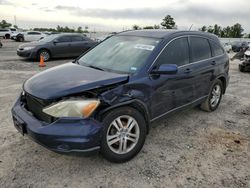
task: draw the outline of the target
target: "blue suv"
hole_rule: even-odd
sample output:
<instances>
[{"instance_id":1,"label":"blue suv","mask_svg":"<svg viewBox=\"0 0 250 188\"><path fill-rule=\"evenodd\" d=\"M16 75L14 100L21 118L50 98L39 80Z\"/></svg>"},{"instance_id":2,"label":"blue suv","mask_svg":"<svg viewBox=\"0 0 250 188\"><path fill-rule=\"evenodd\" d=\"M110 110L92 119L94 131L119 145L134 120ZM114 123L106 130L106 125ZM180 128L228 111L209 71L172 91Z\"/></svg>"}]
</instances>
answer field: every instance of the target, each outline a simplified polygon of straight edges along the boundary
<instances>
[{"instance_id":1,"label":"blue suv","mask_svg":"<svg viewBox=\"0 0 250 188\"><path fill-rule=\"evenodd\" d=\"M229 58L216 36L208 33L188 31L142 30L138 31L129 31L120 33L107 39L71 63L64 64L44 71L28 79L23 85L23 91L12 109L14 125L22 134L26 134L38 143L54 151L61 152L88 152L100 149L101 154L107 159L114 162L124 162L134 157L142 148L151 123L157 120L180 110L197 106L208 112L216 110L227 87L229 78Z\"/></svg>"}]
</instances>

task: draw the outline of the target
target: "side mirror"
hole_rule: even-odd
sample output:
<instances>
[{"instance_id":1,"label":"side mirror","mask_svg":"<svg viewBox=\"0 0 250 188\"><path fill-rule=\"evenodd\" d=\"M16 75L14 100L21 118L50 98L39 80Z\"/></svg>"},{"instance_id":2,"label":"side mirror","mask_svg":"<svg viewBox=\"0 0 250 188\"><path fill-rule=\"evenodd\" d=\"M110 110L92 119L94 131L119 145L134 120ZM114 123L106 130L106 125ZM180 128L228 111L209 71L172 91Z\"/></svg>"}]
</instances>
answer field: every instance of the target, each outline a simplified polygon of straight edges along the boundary
<instances>
[{"instance_id":1,"label":"side mirror","mask_svg":"<svg viewBox=\"0 0 250 188\"><path fill-rule=\"evenodd\" d=\"M52 42L55 44L59 42L58 39L56 39Z\"/></svg>"},{"instance_id":2,"label":"side mirror","mask_svg":"<svg viewBox=\"0 0 250 188\"><path fill-rule=\"evenodd\" d=\"M154 70L151 71L151 74L176 74L178 71L178 66L175 64L162 64L158 69Z\"/></svg>"}]
</instances>

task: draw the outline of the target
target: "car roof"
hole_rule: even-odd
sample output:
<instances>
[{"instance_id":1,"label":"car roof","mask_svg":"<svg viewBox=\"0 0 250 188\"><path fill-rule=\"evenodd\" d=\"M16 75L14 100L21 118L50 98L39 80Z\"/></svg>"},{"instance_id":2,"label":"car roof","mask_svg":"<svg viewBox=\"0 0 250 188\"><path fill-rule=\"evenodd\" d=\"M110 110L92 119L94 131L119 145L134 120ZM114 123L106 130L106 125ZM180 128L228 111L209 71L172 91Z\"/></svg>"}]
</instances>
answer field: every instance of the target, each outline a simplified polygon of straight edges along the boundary
<instances>
[{"instance_id":1,"label":"car roof","mask_svg":"<svg viewBox=\"0 0 250 188\"><path fill-rule=\"evenodd\" d=\"M172 35L174 34L185 35L197 35L206 37L211 38L215 40L218 40L218 38L216 35L209 33L198 31L186 31L174 30L156 29L151 29L147 30L137 30L125 31L118 34L117 35L137 36L145 37L156 38L167 38Z\"/></svg>"}]
</instances>

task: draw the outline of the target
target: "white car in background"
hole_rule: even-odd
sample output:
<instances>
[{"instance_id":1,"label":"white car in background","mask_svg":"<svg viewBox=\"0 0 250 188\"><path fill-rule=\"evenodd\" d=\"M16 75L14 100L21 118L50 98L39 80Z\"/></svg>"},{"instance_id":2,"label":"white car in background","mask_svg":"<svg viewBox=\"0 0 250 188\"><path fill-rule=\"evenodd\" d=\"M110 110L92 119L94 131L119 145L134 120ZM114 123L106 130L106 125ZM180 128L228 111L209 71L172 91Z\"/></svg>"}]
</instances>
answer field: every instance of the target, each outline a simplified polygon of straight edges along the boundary
<instances>
[{"instance_id":1,"label":"white car in background","mask_svg":"<svg viewBox=\"0 0 250 188\"><path fill-rule=\"evenodd\" d=\"M11 39L19 42L27 41L28 42L37 41L47 36L47 35L41 32L35 31L26 31L28 32L23 32L15 34L14 33L11 37Z\"/></svg>"},{"instance_id":2,"label":"white car in background","mask_svg":"<svg viewBox=\"0 0 250 188\"><path fill-rule=\"evenodd\" d=\"M18 32L19 31L15 28L3 28L5 29L0 28L0 37L7 38L5 39L10 39L11 35Z\"/></svg>"},{"instance_id":3,"label":"white car in background","mask_svg":"<svg viewBox=\"0 0 250 188\"><path fill-rule=\"evenodd\" d=\"M232 51L232 45L229 43L223 43L223 46L226 52L229 53Z\"/></svg>"}]
</instances>

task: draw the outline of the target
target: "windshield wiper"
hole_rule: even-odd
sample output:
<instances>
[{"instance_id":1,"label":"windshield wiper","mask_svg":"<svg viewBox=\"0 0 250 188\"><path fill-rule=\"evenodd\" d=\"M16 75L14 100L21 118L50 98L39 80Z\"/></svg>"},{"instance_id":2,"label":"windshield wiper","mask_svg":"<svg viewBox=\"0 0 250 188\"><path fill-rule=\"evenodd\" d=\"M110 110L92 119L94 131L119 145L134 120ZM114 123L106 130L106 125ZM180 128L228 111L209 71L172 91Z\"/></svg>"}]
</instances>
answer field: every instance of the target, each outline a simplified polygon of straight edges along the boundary
<instances>
[{"instance_id":1,"label":"windshield wiper","mask_svg":"<svg viewBox=\"0 0 250 188\"><path fill-rule=\"evenodd\" d=\"M104 69L102 69L102 68L91 65L88 65L88 67L99 70L104 71Z\"/></svg>"}]
</instances>

